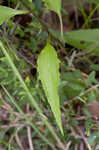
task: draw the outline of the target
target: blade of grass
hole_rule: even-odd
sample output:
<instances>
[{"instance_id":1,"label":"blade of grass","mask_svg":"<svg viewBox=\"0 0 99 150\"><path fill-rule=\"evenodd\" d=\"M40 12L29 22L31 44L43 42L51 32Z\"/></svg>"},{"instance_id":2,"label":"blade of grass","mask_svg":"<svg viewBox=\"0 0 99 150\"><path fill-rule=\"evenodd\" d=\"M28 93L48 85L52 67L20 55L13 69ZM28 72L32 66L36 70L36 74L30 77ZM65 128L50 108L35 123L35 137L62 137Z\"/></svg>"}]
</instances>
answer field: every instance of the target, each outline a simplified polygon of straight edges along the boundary
<instances>
[{"instance_id":1,"label":"blade of grass","mask_svg":"<svg viewBox=\"0 0 99 150\"><path fill-rule=\"evenodd\" d=\"M12 144L11 143L13 140L15 136L18 131L18 129L15 129L14 133L12 134L9 140L8 145L8 150L11 150L11 146Z\"/></svg>"},{"instance_id":2,"label":"blade of grass","mask_svg":"<svg viewBox=\"0 0 99 150\"><path fill-rule=\"evenodd\" d=\"M2 145L2 144L6 146L7 149L9 147L9 143L4 142L6 141L0 140L0 145ZM16 148L14 148L11 144L11 150L16 150Z\"/></svg>"},{"instance_id":3,"label":"blade of grass","mask_svg":"<svg viewBox=\"0 0 99 150\"><path fill-rule=\"evenodd\" d=\"M95 12L99 7L99 3L98 5L95 5L97 6L93 9L92 10L90 13L90 14L86 20L83 26L83 29L87 24L88 26L88 23L91 18Z\"/></svg>"}]
</instances>

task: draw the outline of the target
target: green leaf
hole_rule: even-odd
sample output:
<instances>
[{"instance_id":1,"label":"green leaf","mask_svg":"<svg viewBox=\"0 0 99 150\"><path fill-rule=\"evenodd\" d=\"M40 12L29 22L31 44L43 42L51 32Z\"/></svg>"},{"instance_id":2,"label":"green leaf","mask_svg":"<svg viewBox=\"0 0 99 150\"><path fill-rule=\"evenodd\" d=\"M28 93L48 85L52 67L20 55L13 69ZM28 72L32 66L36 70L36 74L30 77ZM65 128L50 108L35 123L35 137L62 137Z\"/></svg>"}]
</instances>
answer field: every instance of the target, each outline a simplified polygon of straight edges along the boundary
<instances>
[{"instance_id":1,"label":"green leaf","mask_svg":"<svg viewBox=\"0 0 99 150\"><path fill-rule=\"evenodd\" d=\"M96 93L95 95L94 91L92 91L88 94L88 98L86 102L87 104L91 103L91 102L96 100L97 98L96 97Z\"/></svg>"},{"instance_id":2,"label":"green leaf","mask_svg":"<svg viewBox=\"0 0 99 150\"><path fill-rule=\"evenodd\" d=\"M3 22L8 20L10 18L16 15L24 14L28 12L29 11L23 10L16 10L8 7L2 6L0 4L0 25L4 23Z\"/></svg>"},{"instance_id":3,"label":"green leaf","mask_svg":"<svg viewBox=\"0 0 99 150\"><path fill-rule=\"evenodd\" d=\"M62 98L64 95L64 100L72 99L74 97L78 95L85 90L86 85L85 84L83 81L83 77L80 71L78 70L73 71L75 72L71 72L61 73L61 78L63 82L64 80L65 84L65 85L60 89L59 90L61 101L63 101Z\"/></svg>"},{"instance_id":4,"label":"green leaf","mask_svg":"<svg viewBox=\"0 0 99 150\"><path fill-rule=\"evenodd\" d=\"M87 86L91 86L91 85L95 80L95 71L94 71L92 72L91 72L86 80L86 82Z\"/></svg>"},{"instance_id":5,"label":"green leaf","mask_svg":"<svg viewBox=\"0 0 99 150\"><path fill-rule=\"evenodd\" d=\"M99 71L99 64L94 64L90 65L90 68L96 71Z\"/></svg>"},{"instance_id":6,"label":"green leaf","mask_svg":"<svg viewBox=\"0 0 99 150\"><path fill-rule=\"evenodd\" d=\"M54 0L54 4L53 5L53 0L43 0L49 9L57 13L58 15L60 13L61 7L61 0Z\"/></svg>"},{"instance_id":7,"label":"green leaf","mask_svg":"<svg viewBox=\"0 0 99 150\"><path fill-rule=\"evenodd\" d=\"M90 144L94 144L96 141L97 138L99 142L99 132L95 132L89 136L88 139L88 143Z\"/></svg>"},{"instance_id":8,"label":"green leaf","mask_svg":"<svg viewBox=\"0 0 99 150\"><path fill-rule=\"evenodd\" d=\"M62 40L64 40L63 33L63 26L61 14L61 7L62 3L61 5L61 0L54 0L54 3L53 0L43 0L49 9L57 13L59 17L61 29L61 34Z\"/></svg>"},{"instance_id":9,"label":"green leaf","mask_svg":"<svg viewBox=\"0 0 99 150\"><path fill-rule=\"evenodd\" d=\"M38 58L38 69L39 77L41 81L46 95L49 103L51 107L53 113L56 119L56 121L62 133L63 133L62 125L61 123L60 110L59 106L60 107L59 101L58 88L60 80L59 73L59 61L57 57L57 54L52 46L48 43L47 44L45 48L44 48Z\"/></svg>"},{"instance_id":10,"label":"green leaf","mask_svg":"<svg viewBox=\"0 0 99 150\"><path fill-rule=\"evenodd\" d=\"M32 0L28 0L28 1L32 3Z\"/></svg>"},{"instance_id":11,"label":"green leaf","mask_svg":"<svg viewBox=\"0 0 99 150\"><path fill-rule=\"evenodd\" d=\"M83 50L85 50L91 53L93 53L97 55L99 55L99 29L85 29L83 30L72 31L67 33L66 33L64 38L67 43L77 48L79 48Z\"/></svg>"}]
</instances>

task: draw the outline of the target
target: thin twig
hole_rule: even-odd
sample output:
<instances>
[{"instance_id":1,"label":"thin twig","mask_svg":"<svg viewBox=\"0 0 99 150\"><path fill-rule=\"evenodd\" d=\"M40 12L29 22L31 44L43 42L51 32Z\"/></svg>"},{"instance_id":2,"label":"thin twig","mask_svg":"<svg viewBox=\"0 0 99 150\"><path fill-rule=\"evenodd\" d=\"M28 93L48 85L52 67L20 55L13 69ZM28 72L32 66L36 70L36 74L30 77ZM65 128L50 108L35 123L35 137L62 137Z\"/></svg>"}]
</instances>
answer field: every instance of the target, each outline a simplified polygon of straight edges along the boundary
<instances>
[{"instance_id":1,"label":"thin twig","mask_svg":"<svg viewBox=\"0 0 99 150\"><path fill-rule=\"evenodd\" d=\"M21 20L21 18L19 18L15 23L14 27L11 31L10 34L10 36L12 36L16 29Z\"/></svg>"},{"instance_id":2,"label":"thin twig","mask_svg":"<svg viewBox=\"0 0 99 150\"><path fill-rule=\"evenodd\" d=\"M19 140L18 132L15 137L17 143L20 149L21 150L25 150L22 145L20 138Z\"/></svg>"},{"instance_id":3,"label":"thin twig","mask_svg":"<svg viewBox=\"0 0 99 150\"><path fill-rule=\"evenodd\" d=\"M30 150L34 150L33 141L32 143L31 134L31 129L29 125L27 128L28 141L29 143Z\"/></svg>"},{"instance_id":4,"label":"thin twig","mask_svg":"<svg viewBox=\"0 0 99 150\"><path fill-rule=\"evenodd\" d=\"M77 30L79 28L79 24L78 17L78 12L76 7L74 7L75 14L75 18Z\"/></svg>"},{"instance_id":5,"label":"thin twig","mask_svg":"<svg viewBox=\"0 0 99 150\"><path fill-rule=\"evenodd\" d=\"M73 127L71 125L70 129L72 133L71 134L77 139L81 138L82 137L78 135L75 131Z\"/></svg>"},{"instance_id":6,"label":"thin twig","mask_svg":"<svg viewBox=\"0 0 99 150\"><path fill-rule=\"evenodd\" d=\"M29 143L30 150L34 150L33 141L32 143L31 134L31 129L29 125L27 128L28 141ZM27 104L27 111L29 114L29 104Z\"/></svg>"},{"instance_id":7,"label":"thin twig","mask_svg":"<svg viewBox=\"0 0 99 150\"><path fill-rule=\"evenodd\" d=\"M66 146L65 150L69 150L70 146L72 143L72 141L69 141Z\"/></svg>"},{"instance_id":8,"label":"thin twig","mask_svg":"<svg viewBox=\"0 0 99 150\"><path fill-rule=\"evenodd\" d=\"M73 127L70 127L71 131L72 131L72 135L76 138L79 139L83 139L84 142L88 149L89 150L91 150L91 148L86 138L83 134L83 133L80 128L76 126L75 128L76 128L80 135L76 134L76 133Z\"/></svg>"},{"instance_id":9,"label":"thin twig","mask_svg":"<svg viewBox=\"0 0 99 150\"><path fill-rule=\"evenodd\" d=\"M86 145L89 150L91 150L91 148L88 142L81 129L77 126L76 127L77 131L79 132L82 138Z\"/></svg>"},{"instance_id":10,"label":"thin twig","mask_svg":"<svg viewBox=\"0 0 99 150\"><path fill-rule=\"evenodd\" d=\"M84 143L82 141L80 144L80 150L84 150Z\"/></svg>"},{"instance_id":11,"label":"thin twig","mask_svg":"<svg viewBox=\"0 0 99 150\"><path fill-rule=\"evenodd\" d=\"M89 117L85 116L80 116L82 117L73 117L72 120L78 120L76 121L85 120Z\"/></svg>"},{"instance_id":12,"label":"thin twig","mask_svg":"<svg viewBox=\"0 0 99 150\"><path fill-rule=\"evenodd\" d=\"M94 86L93 86L85 91L85 92L79 94L81 95L76 96L70 100L71 102L77 99L79 98L77 97L80 97L90 92L94 89L98 88L99 86L99 84L98 84Z\"/></svg>"},{"instance_id":13,"label":"thin twig","mask_svg":"<svg viewBox=\"0 0 99 150\"><path fill-rule=\"evenodd\" d=\"M26 57L20 53L21 52L16 51L17 55L22 58L29 64L34 68L36 68L36 67L31 61L26 58L28 57Z\"/></svg>"},{"instance_id":14,"label":"thin twig","mask_svg":"<svg viewBox=\"0 0 99 150\"><path fill-rule=\"evenodd\" d=\"M76 144L75 145L74 150L78 150L78 146L80 145ZM80 150L81 150L81 149L80 148Z\"/></svg>"},{"instance_id":15,"label":"thin twig","mask_svg":"<svg viewBox=\"0 0 99 150\"><path fill-rule=\"evenodd\" d=\"M63 143L62 143L60 139L54 131L55 130L52 131L55 138L60 148L63 148L61 149L65 150L65 147Z\"/></svg>"},{"instance_id":16,"label":"thin twig","mask_svg":"<svg viewBox=\"0 0 99 150\"><path fill-rule=\"evenodd\" d=\"M24 123L25 124L16 123L14 124L10 123L12 124L4 125L0 126L0 129L9 129L14 127L15 128L21 127L19 128L21 128L25 126L25 127L28 126L28 125Z\"/></svg>"}]
</instances>

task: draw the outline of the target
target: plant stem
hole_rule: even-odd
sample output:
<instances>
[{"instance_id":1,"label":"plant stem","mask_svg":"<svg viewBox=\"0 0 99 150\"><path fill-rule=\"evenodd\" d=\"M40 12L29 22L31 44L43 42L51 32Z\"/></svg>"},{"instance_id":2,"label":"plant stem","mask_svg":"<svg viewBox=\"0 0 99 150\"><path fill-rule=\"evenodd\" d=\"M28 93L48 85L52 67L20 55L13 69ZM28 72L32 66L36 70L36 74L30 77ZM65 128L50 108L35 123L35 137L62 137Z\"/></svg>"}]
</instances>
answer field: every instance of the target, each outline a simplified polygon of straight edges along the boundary
<instances>
[{"instance_id":1,"label":"plant stem","mask_svg":"<svg viewBox=\"0 0 99 150\"><path fill-rule=\"evenodd\" d=\"M48 34L49 36L50 34L51 40L53 40L54 43L57 42L57 44L61 46L63 49L64 47L64 43L62 42L58 39L49 31L49 27L47 23L46 23L40 18L34 13L36 12L33 12L33 8L32 10L28 5L28 3L27 5L25 1L27 0L19 0L26 9L32 14L41 25L43 30L47 32ZM63 29L62 20L63 19L60 19L61 26L61 30L63 30L62 27Z\"/></svg>"},{"instance_id":2,"label":"plant stem","mask_svg":"<svg viewBox=\"0 0 99 150\"><path fill-rule=\"evenodd\" d=\"M60 11L58 14L60 22L61 32L61 36L63 44L64 43L64 39L63 30L63 26L62 17L60 13Z\"/></svg>"}]
</instances>

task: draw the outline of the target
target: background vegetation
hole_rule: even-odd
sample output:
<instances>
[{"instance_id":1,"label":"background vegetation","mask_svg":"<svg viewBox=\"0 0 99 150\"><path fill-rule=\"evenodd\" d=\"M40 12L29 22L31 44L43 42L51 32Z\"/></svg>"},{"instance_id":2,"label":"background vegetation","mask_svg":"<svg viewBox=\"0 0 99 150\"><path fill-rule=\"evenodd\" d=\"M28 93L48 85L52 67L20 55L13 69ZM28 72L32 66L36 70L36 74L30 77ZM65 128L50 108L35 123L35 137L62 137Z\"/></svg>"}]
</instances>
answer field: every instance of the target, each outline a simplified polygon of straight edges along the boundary
<instances>
[{"instance_id":1,"label":"background vegetation","mask_svg":"<svg viewBox=\"0 0 99 150\"><path fill-rule=\"evenodd\" d=\"M99 1L97 0L57 0L51 1L53 0L1 0L0 3L0 149L3 150L99 150L99 70Z\"/></svg>"}]
</instances>

